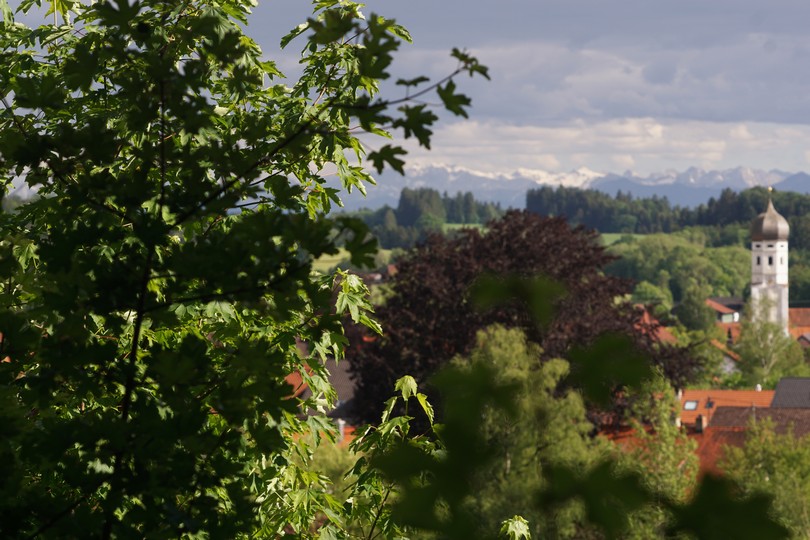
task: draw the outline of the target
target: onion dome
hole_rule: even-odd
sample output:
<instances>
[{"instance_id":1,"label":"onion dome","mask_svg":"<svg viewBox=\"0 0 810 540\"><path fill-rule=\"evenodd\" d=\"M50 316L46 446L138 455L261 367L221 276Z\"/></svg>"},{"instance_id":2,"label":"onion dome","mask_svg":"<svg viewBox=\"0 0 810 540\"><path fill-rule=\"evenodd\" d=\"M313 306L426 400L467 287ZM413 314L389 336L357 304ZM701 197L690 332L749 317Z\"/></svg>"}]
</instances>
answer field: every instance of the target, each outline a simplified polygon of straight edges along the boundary
<instances>
[{"instance_id":1,"label":"onion dome","mask_svg":"<svg viewBox=\"0 0 810 540\"><path fill-rule=\"evenodd\" d=\"M759 215L752 221L750 230L752 241L783 241L788 239L789 233L789 225L786 219L776 211L771 200L769 198L767 210Z\"/></svg>"}]
</instances>

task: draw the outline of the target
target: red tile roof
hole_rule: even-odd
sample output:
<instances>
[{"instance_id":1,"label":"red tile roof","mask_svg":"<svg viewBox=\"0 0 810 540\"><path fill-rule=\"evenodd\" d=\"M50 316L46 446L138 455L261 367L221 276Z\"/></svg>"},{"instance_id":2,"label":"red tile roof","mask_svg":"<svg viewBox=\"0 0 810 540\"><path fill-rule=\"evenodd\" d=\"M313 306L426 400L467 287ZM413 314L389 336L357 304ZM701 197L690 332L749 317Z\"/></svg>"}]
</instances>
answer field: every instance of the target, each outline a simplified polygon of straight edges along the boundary
<instances>
[{"instance_id":1,"label":"red tile roof","mask_svg":"<svg viewBox=\"0 0 810 540\"><path fill-rule=\"evenodd\" d=\"M735 310L731 309L726 306L715 301L710 299L706 299L705 302L706 305L711 308L715 311L722 314L732 314L737 312Z\"/></svg>"},{"instance_id":2,"label":"red tile roof","mask_svg":"<svg viewBox=\"0 0 810 540\"><path fill-rule=\"evenodd\" d=\"M697 442L696 454L699 460L699 477L708 474L722 475L723 471L719 468L718 463L722 460L727 446L740 447L744 445L746 437L745 429L741 428L717 428L709 426L703 433L698 433L690 434L690 437Z\"/></svg>"},{"instance_id":3,"label":"red tile roof","mask_svg":"<svg viewBox=\"0 0 810 540\"><path fill-rule=\"evenodd\" d=\"M789 320L791 325L800 326L810 326L810 308L789 308Z\"/></svg>"},{"instance_id":4,"label":"red tile roof","mask_svg":"<svg viewBox=\"0 0 810 540\"><path fill-rule=\"evenodd\" d=\"M741 327L740 323L727 323L717 322L716 326L722 329L724 336L728 336L730 331L731 338L732 342L736 343L739 338Z\"/></svg>"},{"instance_id":5,"label":"red tile roof","mask_svg":"<svg viewBox=\"0 0 810 540\"><path fill-rule=\"evenodd\" d=\"M680 417L683 425L695 425L698 416L703 416L703 426L708 425L717 407L729 406L746 407L755 406L759 408L765 408L769 407L774 395L774 391L736 390L692 390L688 389L683 391L681 399ZM694 409L688 410L684 408L688 402L696 402Z\"/></svg>"},{"instance_id":6,"label":"red tile roof","mask_svg":"<svg viewBox=\"0 0 810 540\"><path fill-rule=\"evenodd\" d=\"M766 418L772 421L775 433L784 434L791 430L796 437L802 437L810 433L810 408L773 408L745 407L720 407L714 415L708 427L720 429L744 429L748 427L753 419L761 420Z\"/></svg>"},{"instance_id":7,"label":"red tile roof","mask_svg":"<svg viewBox=\"0 0 810 540\"><path fill-rule=\"evenodd\" d=\"M299 372L293 372L285 377L285 382L291 386L294 392L288 397L298 397L303 391L307 389L307 385L304 383L303 378Z\"/></svg>"},{"instance_id":8,"label":"red tile roof","mask_svg":"<svg viewBox=\"0 0 810 540\"><path fill-rule=\"evenodd\" d=\"M645 306L637 305L636 307L641 310L641 315L640 319L636 325L637 329L650 334L660 342L670 344L675 344L677 339L668 328L664 327L655 317L653 317Z\"/></svg>"},{"instance_id":9,"label":"red tile roof","mask_svg":"<svg viewBox=\"0 0 810 540\"><path fill-rule=\"evenodd\" d=\"M724 354L733 360L739 362L741 358L740 355L731 350L723 343L716 339L712 339L710 343Z\"/></svg>"}]
</instances>

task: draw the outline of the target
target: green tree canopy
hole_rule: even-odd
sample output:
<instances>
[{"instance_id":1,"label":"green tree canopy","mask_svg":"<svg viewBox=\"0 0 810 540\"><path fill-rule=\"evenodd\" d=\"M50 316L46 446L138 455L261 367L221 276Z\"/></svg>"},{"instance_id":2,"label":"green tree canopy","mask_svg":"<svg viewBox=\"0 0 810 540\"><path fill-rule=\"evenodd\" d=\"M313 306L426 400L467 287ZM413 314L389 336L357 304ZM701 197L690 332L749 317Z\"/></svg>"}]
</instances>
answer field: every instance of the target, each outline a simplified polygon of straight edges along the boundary
<instances>
[{"instance_id":1,"label":"green tree canopy","mask_svg":"<svg viewBox=\"0 0 810 540\"><path fill-rule=\"evenodd\" d=\"M338 191L326 187L321 170L336 170L346 191L363 190L372 179L364 164L401 170L403 149L386 144L367 154L359 138L401 133L428 147L435 114L426 104L376 95L406 31L390 19L361 12L359 3L317 1L313 16L282 40L302 47L300 79L289 82L244 31L253 2L245 0L50 2L55 22L32 29L16 21L6 0L0 0L0 104L0 180L5 194L15 182L23 181L40 196L0 217L0 359L0 395L4 434L0 441L0 521L4 537L101 538L231 537L310 532L317 512L333 509L329 498L317 493L318 479L297 469L291 457L297 432L330 432L322 415L301 420L286 377L302 377L314 394L305 409L334 399L322 361L328 355L342 357L342 314L373 328L362 283L356 276L313 274L311 261L345 243L355 264L371 259L375 248L359 220L323 217L339 199ZM468 99L456 91L453 74L487 72L464 52L454 51L458 69L433 85L403 80L413 96L438 89L437 99L454 113L464 115ZM308 343L310 353L302 358L300 341ZM20 11L40 3L24 1Z\"/></svg>"},{"instance_id":2,"label":"green tree canopy","mask_svg":"<svg viewBox=\"0 0 810 540\"><path fill-rule=\"evenodd\" d=\"M806 539L810 533L810 443L809 437L796 438L792 432L777 434L770 419L753 420L746 434L744 447L727 447L725 455L720 465L725 472L736 481L744 492L748 494L763 492L774 497L773 507L775 515L779 521L790 529L792 539Z\"/></svg>"},{"instance_id":3,"label":"green tree canopy","mask_svg":"<svg viewBox=\"0 0 810 540\"><path fill-rule=\"evenodd\" d=\"M746 308L741 324L739 341L735 344L735 350L740 354L742 375L751 386L758 384L772 388L784 376L810 376L810 369L804 360L804 356L801 345L785 331L783 327L767 320L770 304L763 300L755 309L749 304Z\"/></svg>"},{"instance_id":4,"label":"green tree canopy","mask_svg":"<svg viewBox=\"0 0 810 540\"><path fill-rule=\"evenodd\" d=\"M573 504L553 515L536 508L533 499L535 493L544 486L543 469L549 465L563 465L580 470L586 470L608 455L606 440L591 437L592 425L587 419L585 405L578 392L562 390L558 387L569 371L568 361L555 359L538 366L541 351L537 345L528 342L522 330L495 326L478 332L476 346L467 358L456 358L455 364L474 366L482 365L493 371L496 384L511 388L515 407L511 415L502 410L490 408L482 418L483 437L493 456L491 465L479 471L473 491L473 515L477 517L482 537L491 536L498 530L502 521L514 514L519 514L528 520L533 537L571 538L586 528L581 508Z\"/></svg>"}]
</instances>

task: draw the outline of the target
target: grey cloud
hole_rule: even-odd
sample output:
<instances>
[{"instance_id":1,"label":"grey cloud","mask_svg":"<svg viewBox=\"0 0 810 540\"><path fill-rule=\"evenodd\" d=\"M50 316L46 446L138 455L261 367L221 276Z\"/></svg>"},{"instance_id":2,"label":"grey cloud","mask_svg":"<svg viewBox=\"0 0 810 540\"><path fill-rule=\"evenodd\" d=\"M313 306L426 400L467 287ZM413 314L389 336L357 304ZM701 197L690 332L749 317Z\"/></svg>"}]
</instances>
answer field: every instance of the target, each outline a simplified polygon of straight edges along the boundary
<instances>
[{"instance_id":1,"label":"grey cloud","mask_svg":"<svg viewBox=\"0 0 810 540\"><path fill-rule=\"evenodd\" d=\"M673 83L677 74L677 65L671 62L663 61L657 61L644 67L642 71L645 81L657 85L663 85Z\"/></svg>"}]
</instances>

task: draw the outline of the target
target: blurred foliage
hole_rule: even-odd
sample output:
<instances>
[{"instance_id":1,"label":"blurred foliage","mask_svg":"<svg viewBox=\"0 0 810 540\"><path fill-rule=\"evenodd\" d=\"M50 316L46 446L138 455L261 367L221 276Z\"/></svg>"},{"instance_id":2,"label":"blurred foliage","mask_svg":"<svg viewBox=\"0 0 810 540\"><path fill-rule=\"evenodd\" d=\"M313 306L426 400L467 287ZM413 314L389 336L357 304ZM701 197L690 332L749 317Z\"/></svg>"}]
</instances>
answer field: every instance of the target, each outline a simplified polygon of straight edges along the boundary
<instances>
[{"instance_id":1,"label":"blurred foliage","mask_svg":"<svg viewBox=\"0 0 810 540\"><path fill-rule=\"evenodd\" d=\"M786 334L785 328L768 320L769 304L764 298L757 306L747 305L742 318L739 339L733 348L740 356L740 372L750 388L760 383L765 388L773 388L781 378L790 376L801 377L810 376L810 366L805 361L803 348L790 334Z\"/></svg>"},{"instance_id":2,"label":"blurred foliage","mask_svg":"<svg viewBox=\"0 0 810 540\"><path fill-rule=\"evenodd\" d=\"M680 303L690 295L690 291L698 289L707 296L737 296L742 297L750 280L750 251L742 246L711 248L697 242L681 233L671 234L659 234L627 238L611 245L608 252L619 257L605 269L609 274L632 279L640 284L645 282L660 289L658 295L674 304ZM647 300L638 285L636 290L637 300L642 301Z\"/></svg>"},{"instance_id":3,"label":"blurred foliage","mask_svg":"<svg viewBox=\"0 0 810 540\"><path fill-rule=\"evenodd\" d=\"M745 444L742 448L732 447L727 449L724 460L719 465L742 489L743 493L750 494L761 492L767 493L773 496L773 516L791 531L791 539L807 539L810 534L810 443L810 437L806 436L798 438L790 431L778 434L774 430L773 422L768 418L753 420L745 436Z\"/></svg>"}]
</instances>

